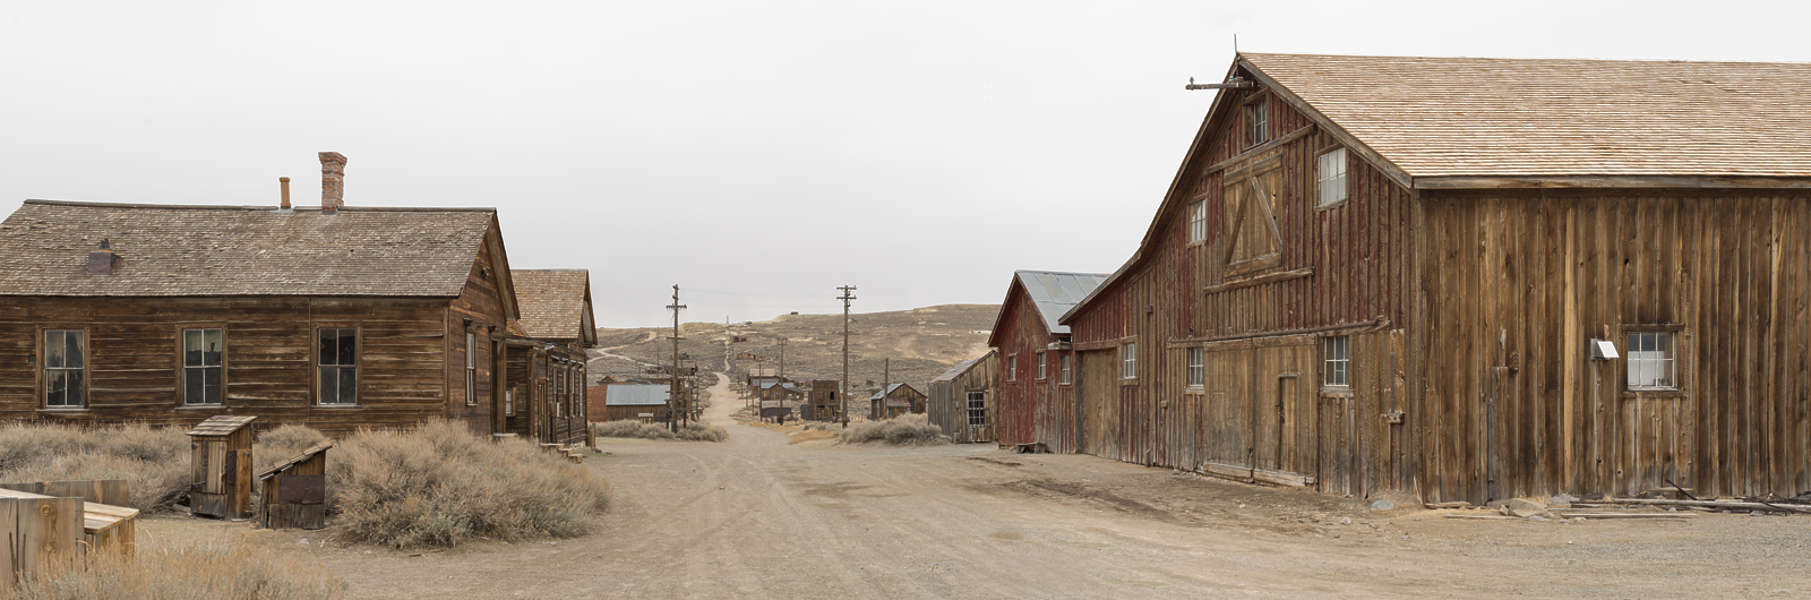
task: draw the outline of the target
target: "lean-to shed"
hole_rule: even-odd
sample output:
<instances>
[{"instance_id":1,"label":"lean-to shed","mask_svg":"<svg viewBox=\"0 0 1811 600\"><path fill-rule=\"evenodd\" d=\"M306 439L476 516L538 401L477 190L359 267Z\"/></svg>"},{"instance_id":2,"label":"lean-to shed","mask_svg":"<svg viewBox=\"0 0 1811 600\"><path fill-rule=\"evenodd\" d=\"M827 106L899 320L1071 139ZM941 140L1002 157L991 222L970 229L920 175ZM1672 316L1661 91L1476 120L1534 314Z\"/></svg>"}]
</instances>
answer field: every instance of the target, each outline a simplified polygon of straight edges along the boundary
<instances>
[{"instance_id":1,"label":"lean-to shed","mask_svg":"<svg viewBox=\"0 0 1811 600\"><path fill-rule=\"evenodd\" d=\"M993 442L996 411L995 401L997 397L998 355L991 350L983 355L960 362L931 380L926 406L928 420L958 443Z\"/></svg>"}]
</instances>

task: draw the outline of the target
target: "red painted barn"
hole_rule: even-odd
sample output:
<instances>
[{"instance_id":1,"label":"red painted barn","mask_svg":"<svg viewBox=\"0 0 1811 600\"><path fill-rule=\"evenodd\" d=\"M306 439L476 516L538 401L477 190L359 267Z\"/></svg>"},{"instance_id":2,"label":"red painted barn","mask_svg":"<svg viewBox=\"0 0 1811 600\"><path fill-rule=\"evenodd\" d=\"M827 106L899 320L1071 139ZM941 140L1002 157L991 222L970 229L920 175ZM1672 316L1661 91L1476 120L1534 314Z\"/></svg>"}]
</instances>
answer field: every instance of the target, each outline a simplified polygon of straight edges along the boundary
<instances>
[{"instance_id":1,"label":"red painted barn","mask_svg":"<svg viewBox=\"0 0 1811 600\"><path fill-rule=\"evenodd\" d=\"M1068 347L1070 329L1056 320L1108 277L1103 274L1074 273L1020 270L1015 272L988 342L1000 354L996 434L1000 446L1042 444L1051 452L1076 452L1073 395L1071 391L1072 358Z\"/></svg>"},{"instance_id":2,"label":"red painted barn","mask_svg":"<svg viewBox=\"0 0 1811 600\"><path fill-rule=\"evenodd\" d=\"M1239 54L1135 255L1061 321L1072 329L1079 450L1115 459L1359 495L1404 489L1431 501L1572 495L1645 495L1681 486L1698 495L1797 496L1811 487L1811 353L1801 341L1811 336L1811 263L1786 257L1811 256L1811 64L1469 59Z\"/></svg>"}]
</instances>

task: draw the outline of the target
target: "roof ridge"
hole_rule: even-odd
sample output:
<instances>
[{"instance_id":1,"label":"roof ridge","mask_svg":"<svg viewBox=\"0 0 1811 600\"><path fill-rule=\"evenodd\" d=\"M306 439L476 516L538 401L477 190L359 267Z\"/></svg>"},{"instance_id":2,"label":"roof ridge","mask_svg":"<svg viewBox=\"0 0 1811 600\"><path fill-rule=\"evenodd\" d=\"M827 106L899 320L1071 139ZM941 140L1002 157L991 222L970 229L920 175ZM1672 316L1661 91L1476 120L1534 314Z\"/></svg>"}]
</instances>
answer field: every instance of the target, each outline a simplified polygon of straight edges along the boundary
<instances>
[{"instance_id":1,"label":"roof ridge","mask_svg":"<svg viewBox=\"0 0 1811 600\"><path fill-rule=\"evenodd\" d=\"M1238 56L1276 56L1375 59L1467 60L1518 62L1590 62L1613 63L1682 64L1727 65L1778 65L1811 66L1811 61L1754 61L1657 59L1534 57L1452 56L1422 55L1357 54L1346 54L1303 52L1262 52L1240 51Z\"/></svg>"},{"instance_id":2,"label":"roof ridge","mask_svg":"<svg viewBox=\"0 0 1811 600\"><path fill-rule=\"evenodd\" d=\"M272 211L279 210L279 207L270 205L235 205L137 203L90 201L80 201L28 198L21 204L76 207L150 209L195 210L221 210ZM339 212L477 212L494 213L499 211L494 207L394 207L372 206L346 206L338 209ZM293 207L294 212L320 212L320 207Z\"/></svg>"},{"instance_id":3,"label":"roof ridge","mask_svg":"<svg viewBox=\"0 0 1811 600\"><path fill-rule=\"evenodd\" d=\"M1083 272L1062 271L1031 269L1017 269L1013 273L1034 273L1060 275L1074 275L1097 276L1104 277L1109 275L1105 273Z\"/></svg>"}]
</instances>

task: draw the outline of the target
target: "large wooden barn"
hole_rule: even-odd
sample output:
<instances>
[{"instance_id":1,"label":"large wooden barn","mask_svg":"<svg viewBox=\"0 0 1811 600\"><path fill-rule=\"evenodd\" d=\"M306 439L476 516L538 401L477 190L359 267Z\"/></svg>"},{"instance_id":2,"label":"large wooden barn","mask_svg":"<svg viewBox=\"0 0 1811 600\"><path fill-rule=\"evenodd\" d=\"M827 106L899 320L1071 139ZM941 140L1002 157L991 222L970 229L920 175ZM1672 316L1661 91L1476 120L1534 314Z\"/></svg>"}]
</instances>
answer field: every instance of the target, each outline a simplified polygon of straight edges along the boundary
<instances>
[{"instance_id":1,"label":"large wooden barn","mask_svg":"<svg viewBox=\"0 0 1811 600\"><path fill-rule=\"evenodd\" d=\"M1073 385L1073 358L1070 346L1070 328L1058 320L1109 277L1105 274L1021 270L1015 272L987 343L999 354L995 435L1000 446L1041 446L1053 452L1076 452L1077 442Z\"/></svg>"},{"instance_id":2,"label":"large wooden barn","mask_svg":"<svg viewBox=\"0 0 1811 600\"><path fill-rule=\"evenodd\" d=\"M343 207L341 180L345 159L336 153L321 153L324 175L322 207L290 208L286 188L282 206L173 206L28 200L0 226L0 389L0 419L75 422L133 421L190 426L214 415L257 415L261 424L302 423L333 434L360 427L406 426L439 416L465 421L483 434L503 430L504 387L500 384L507 324L519 315L495 210Z\"/></svg>"},{"instance_id":3,"label":"large wooden barn","mask_svg":"<svg viewBox=\"0 0 1811 600\"><path fill-rule=\"evenodd\" d=\"M519 269L511 271L521 317L511 324L507 362L508 387L504 403L507 431L545 443L570 444L590 441L586 395L588 377L586 348L596 347L596 335L587 269Z\"/></svg>"},{"instance_id":4,"label":"large wooden barn","mask_svg":"<svg viewBox=\"0 0 1811 600\"><path fill-rule=\"evenodd\" d=\"M1811 64L1459 59L1239 54L1134 256L1066 317L1079 358L1081 451L1127 461L1307 485L1350 496L1405 489L1431 501L1496 499L1557 493L1634 495L1681 486L1698 495L1792 496L1811 489L1811 314Z\"/></svg>"}]
</instances>

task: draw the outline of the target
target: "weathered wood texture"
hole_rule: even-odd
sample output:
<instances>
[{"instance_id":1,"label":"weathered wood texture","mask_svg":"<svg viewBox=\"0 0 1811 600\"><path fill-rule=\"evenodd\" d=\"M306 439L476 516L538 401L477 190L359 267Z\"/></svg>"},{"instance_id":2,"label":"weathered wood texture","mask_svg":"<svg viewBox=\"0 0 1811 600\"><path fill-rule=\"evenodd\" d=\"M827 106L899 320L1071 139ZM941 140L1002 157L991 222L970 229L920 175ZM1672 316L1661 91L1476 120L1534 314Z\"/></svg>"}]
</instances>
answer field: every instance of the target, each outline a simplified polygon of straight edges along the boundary
<instances>
[{"instance_id":1,"label":"weathered wood texture","mask_svg":"<svg viewBox=\"0 0 1811 600\"><path fill-rule=\"evenodd\" d=\"M1060 382L1060 364L1069 351L1049 349L1061 340L1051 332L1021 284L1015 279L1003 304L994 335L999 364L995 401L996 407L995 437L1002 447L1041 444L1050 452L1075 453L1075 417L1072 385ZM1036 362L1039 351L1046 353L1046 377L1037 378Z\"/></svg>"},{"instance_id":2,"label":"weathered wood texture","mask_svg":"<svg viewBox=\"0 0 1811 600\"><path fill-rule=\"evenodd\" d=\"M83 549L88 552L119 552L129 555L135 551L136 521L141 511L127 507L130 498L128 483L124 480L67 480L60 481L0 483L0 490L6 490L10 498L27 497L12 492L55 498L73 498L81 500Z\"/></svg>"},{"instance_id":3,"label":"weathered wood texture","mask_svg":"<svg viewBox=\"0 0 1811 600\"><path fill-rule=\"evenodd\" d=\"M952 376L935 378L928 386L927 415L930 422L939 427L957 443L995 442L995 425L1000 414L995 405L997 397L995 387L999 372L998 352L990 352ZM970 416L969 395L978 393L982 395L985 415L983 424L974 424Z\"/></svg>"},{"instance_id":4,"label":"weathered wood texture","mask_svg":"<svg viewBox=\"0 0 1811 600\"><path fill-rule=\"evenodd\" d=\"M213 416L189 432L191 444L190 506L193 514L228 519L250 518L254 513L251 496L253 485L253 417Z\"/></svg>"},{"instance_id":5,"label":"weathered wood texture","mask_svg":"<svg viewBox=\"0 0 1811 600\"><path fill-rule=\"evenodd\" d=\"M325 527L326 472L327 453L333 444L323 442L258 475L260 490L258 513L259 523L263 528L280 529L295 528L307 530L317 530Z\"/></svg>"},{"instance_id":6,"label":"weathered wood texture","mask_svg":"<svg viewBox=\"0 0 1811 600\"><path fill-rule=\"evenodd\" d=\"M80 555L83 536L84 500L74 497L48 497L22 492L0 493L0 541L0 556L10 568L9 572L0 578L0 584L10 588L19 574L32 573L64 560L71 560Z\"/></svg>"},{"instance_id":7,"label":"weathered wood texture","mask_svg":"<svg viewBox=\"0 0 1811 600\"><path fill-rule=\"evenodd\" d=\"M809 386L807 405L802 412L802 417L809 420L824 421L833 421L840 420L841 404L837 396L839 383L835 380L813 380Z\"/></svg>"},{"instance_id":8,"label":"weathered wood texture","mask_svg":"<svg viewBox=\"0 0 1811 600\"><path fill-rule=\"evenodd\" d=\"M1429 368L1421 407L1428 444L1423 486L1432 499L1485 499L1559 492L1630 495L1681 485L1699 495L1793 496L1811 489L1811 435L1806 416L1811 394L1811 353L1807 349L1811 268L1811 194L1800 191L1732 190L1505 191L1424 193L1430 264L1418 286L1426 296L1428 334L1421 339ZM1677 390L1639 391L1627 388L1627 332L1646 329L1674 332ZM1607 334L1624 352L1618 361L1591 361L1584 343Z\"/></svg>"},{"instance_id":9,"label":"weathered wood texture","mask_svg":"<svg viewBox=\"0 0 1811 600\"><path fill-rule=\"evenodd\" d=\"M869 418L874 419L888 419L907 414L923 414L926 410L927 396L909 384L893 384L893 388L883 395L870 397L870 407Z\"/></svg>"}]
</instances>

